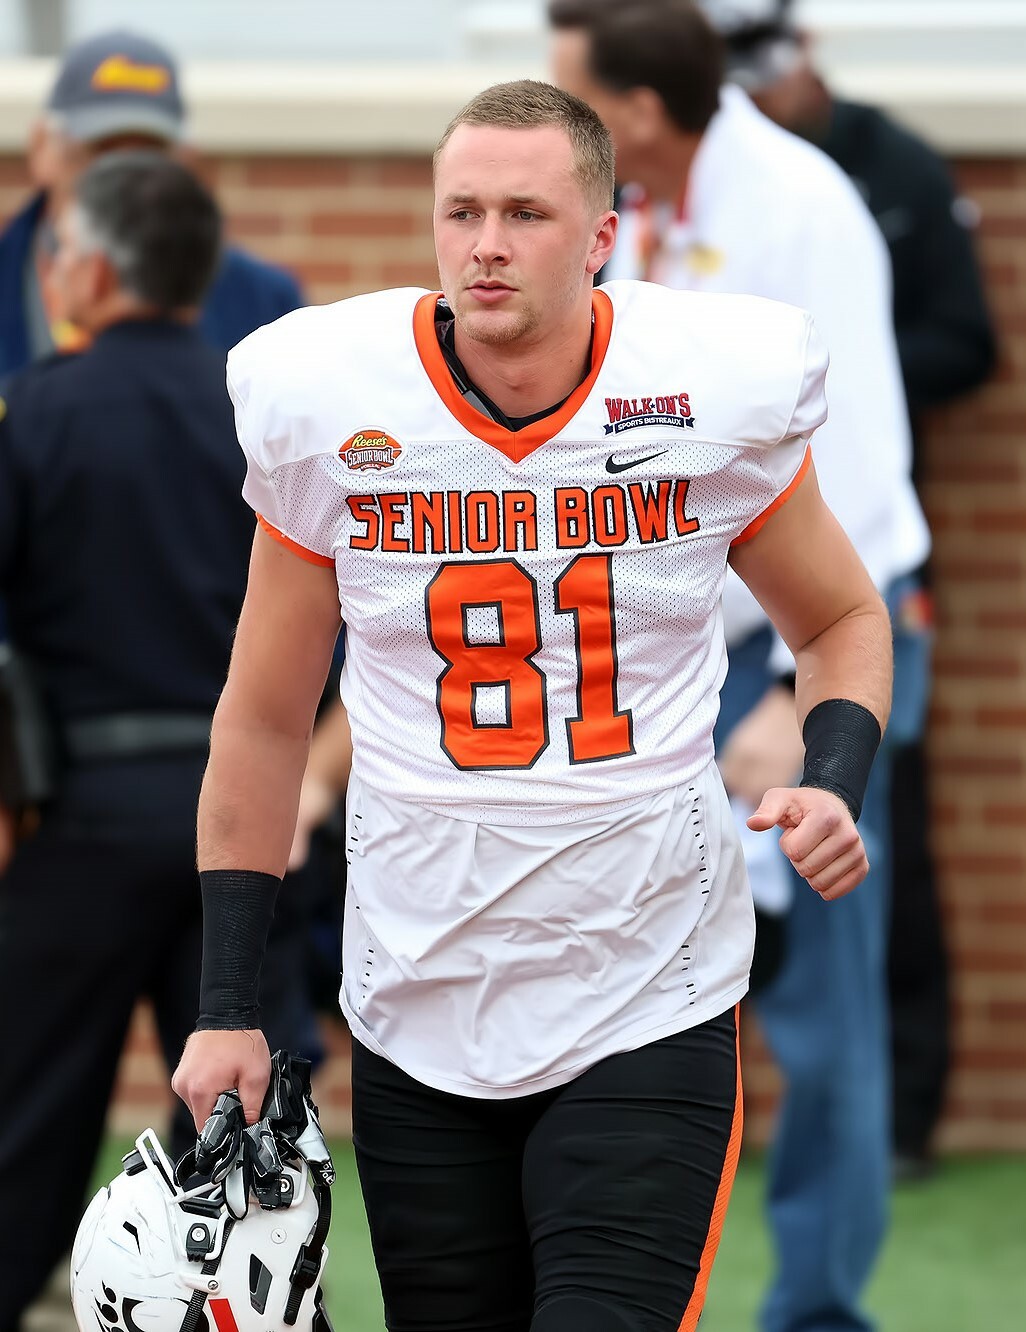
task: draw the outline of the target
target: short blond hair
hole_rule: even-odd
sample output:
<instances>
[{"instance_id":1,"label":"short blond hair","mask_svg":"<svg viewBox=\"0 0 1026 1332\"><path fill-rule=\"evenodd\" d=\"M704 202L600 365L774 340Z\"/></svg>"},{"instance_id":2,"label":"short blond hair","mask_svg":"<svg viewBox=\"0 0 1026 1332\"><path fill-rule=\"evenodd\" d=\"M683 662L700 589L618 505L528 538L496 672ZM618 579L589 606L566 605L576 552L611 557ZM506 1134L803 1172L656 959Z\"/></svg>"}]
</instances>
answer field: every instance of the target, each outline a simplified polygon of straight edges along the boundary
<instances>
[{"instance_id":1,"label":"short blond hair","mask_svg":"<svg viewBox=\"0 0 1026 1332\"><path fill-rule=\"evenodd\" d=\"M573 169L582 187L601 211L612 207L615 181L615 157L611 138L603 122L588 104L579 98L546 82L525 79L494 85L477 94L450 121L434 152L433 164L436 168L441 153L456 129L462 125L525 129L553 126L564 130L571 144Z\"/></svg>"}]
</instances>

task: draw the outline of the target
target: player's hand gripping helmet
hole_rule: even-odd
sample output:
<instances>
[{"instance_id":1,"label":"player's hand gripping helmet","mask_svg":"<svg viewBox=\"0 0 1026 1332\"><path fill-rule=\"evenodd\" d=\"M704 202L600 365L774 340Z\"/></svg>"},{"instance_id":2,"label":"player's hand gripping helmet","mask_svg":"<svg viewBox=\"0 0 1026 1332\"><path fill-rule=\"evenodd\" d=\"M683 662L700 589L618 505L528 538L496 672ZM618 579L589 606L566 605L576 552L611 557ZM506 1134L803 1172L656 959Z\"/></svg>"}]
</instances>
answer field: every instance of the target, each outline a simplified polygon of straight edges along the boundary
<instances>
[{"instance_id":1,"label":"player's hand gripping helmet","mask_svg":"<svg viewBox=\"0 0 1026 1332\"><path fill-rule=\"evenodd\" d=\"M142 1133L124 1160L124 1171L94 1197L80 1224L73 1249L71 1281L74 1310L81 1332L280 1332L331 1332L319 1284L326 1258L333 1165L318 1124L309 1088L309 1063L278 1052L273 1058L271 1079L260 1122L247 1129L237 1092L223 1092L194 1149L173 1167L151 1128Z\"/></svg>"}]
</instances>

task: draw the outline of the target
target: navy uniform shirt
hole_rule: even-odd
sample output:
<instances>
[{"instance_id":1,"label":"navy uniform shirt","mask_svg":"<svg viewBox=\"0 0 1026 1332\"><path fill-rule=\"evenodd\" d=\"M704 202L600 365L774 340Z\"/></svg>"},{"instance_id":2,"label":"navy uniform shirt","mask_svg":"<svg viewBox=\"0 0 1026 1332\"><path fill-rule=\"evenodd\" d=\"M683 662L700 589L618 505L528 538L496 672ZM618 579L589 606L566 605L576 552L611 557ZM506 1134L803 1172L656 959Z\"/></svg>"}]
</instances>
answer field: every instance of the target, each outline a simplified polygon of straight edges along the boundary
<instances>
[{"instance_id":1,"label":"navy uniform shirt","mask_svg":"<svg viewBox=\"0 0 1026 1332\"><path fill-rule=\"evenodd\" d=\"M31 657L57 727L70 721L127 712L212 713L226 676L233 634L244 594L255 520L240 494L244 468L224 379L223 354L208 347L200 331L175 323L129 321L108 329L82 354L53 356L26 369L8 385L0 436L0 597L7 601L10 636L18 650ZM107 840L192 840L205 752L193 752L68 764L46 818L52 830L65 837Z\"/></svg>"},{"instance_id":2,"label":"navy uniform shirt","mask_svg":"<svg viewBox=\"0 0 1026 1332\"><path fill-rule=\"evenodd\" d=\"M52 357L25 370L7 385L5 418L0 422L0 593L7 601L10 637L18 649L33 658L55 714L60 721L127 711L212 712L225 679L232 637L245 589L254 518L239 494L245 468L224 383L223 359L193 328L167 321L128 321L109 328L85 353Z\"/></svg>"}]
</instances>

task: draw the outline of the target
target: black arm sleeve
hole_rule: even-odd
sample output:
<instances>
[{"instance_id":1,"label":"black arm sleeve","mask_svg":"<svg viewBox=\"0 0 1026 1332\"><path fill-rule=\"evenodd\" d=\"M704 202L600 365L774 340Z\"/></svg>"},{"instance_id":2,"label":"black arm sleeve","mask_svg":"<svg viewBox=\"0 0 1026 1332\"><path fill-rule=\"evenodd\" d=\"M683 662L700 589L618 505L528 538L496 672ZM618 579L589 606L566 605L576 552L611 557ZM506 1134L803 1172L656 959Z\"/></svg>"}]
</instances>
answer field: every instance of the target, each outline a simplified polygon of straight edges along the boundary
<instances>
[{"instance_id":1,"label":"black arm sleeve","mask_svg":"<svg viewBox=\"0 0 1026 1332\"><path fill-rule=\"evenodd\" d=\"M848 699L830 699L821 702L811 709L805 720L802 733L806 748L804 767L800 786L828 790L839 796L849 808L854 822L859 819L873 761L881 739L881 729L876 717L864 706Z\"/></svg>"},{"instance_id":2,"label":"black arm sleeve","mask_svg":"<svg viewBox=\"0 0 1026 1332\"><path fill-rule=\"evenodd\" d=\"M203 902L203 957L197 1030L247 1030L260 1026L259 994L260 973L280 880L271 874L242 870L202 871L199 875Z\"/></svg>"}]
</instances>

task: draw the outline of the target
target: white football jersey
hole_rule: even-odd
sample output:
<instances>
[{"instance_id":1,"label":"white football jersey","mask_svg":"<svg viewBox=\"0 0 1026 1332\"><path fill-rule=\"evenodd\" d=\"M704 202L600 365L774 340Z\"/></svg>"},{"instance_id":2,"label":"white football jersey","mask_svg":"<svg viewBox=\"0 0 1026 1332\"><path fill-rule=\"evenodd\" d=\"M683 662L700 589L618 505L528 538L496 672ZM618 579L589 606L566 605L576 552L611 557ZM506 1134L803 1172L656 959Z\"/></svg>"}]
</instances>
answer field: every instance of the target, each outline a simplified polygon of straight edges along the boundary
<instances>
[{"instance_id":1,"label":"white football jersey","mask_svg":"<svg viewBox=\"0 0 1026 1332\"><path fill-rule=\"evenodd\" d=\"M270 532L306 558L335 567L347 637L342 689L354 736L343 1005L358 1038L427 1083L472 1095L513 1095L560 1083L599 1058L716 1015L744 992L752 944L751 906L710 739L726 664L719 606L730 546L751 536L805 475L809 437L824 418L825 352L804 311L757 298L676 292L645 283L615 282L595 291L591 373L557 412L514 433L484 417L456 391L435 333L437 293L398 289L295 312L254 333L229 354L229 384L249 468L244 493Z\"/></svg>"}]
</instances>

